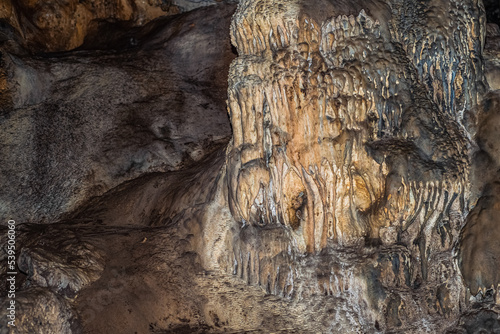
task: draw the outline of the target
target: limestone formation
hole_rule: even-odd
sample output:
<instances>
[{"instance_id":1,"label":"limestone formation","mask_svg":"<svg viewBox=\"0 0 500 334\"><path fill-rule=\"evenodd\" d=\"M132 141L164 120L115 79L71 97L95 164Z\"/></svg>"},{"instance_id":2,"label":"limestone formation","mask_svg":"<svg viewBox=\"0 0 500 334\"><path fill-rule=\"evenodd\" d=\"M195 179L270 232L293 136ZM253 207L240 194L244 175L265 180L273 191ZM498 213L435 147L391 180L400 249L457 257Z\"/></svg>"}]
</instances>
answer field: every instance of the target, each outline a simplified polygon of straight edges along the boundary
<instances>
[{"instance_id":1,"label":"limestone formation","mask_svg":"<svg viewBox=\"0 0 500 334\"><path fill-rule=\"evenodd\" d=\"M225 97L227 85L227 68L233 57L229 37L221 34L227 31L232 7L213 11L207 17L203 9L173 18L167 18L153 22L134 34L109 34L115 38L107 42L108 51L84 51L44 57L31 57L14 53L10 48L3 48L1 59L4 82L2 98L0 130L2 163L0 169L3 176L0 180L0 218L5 221L14 215L19 221L43 223L54 222L64 214L76 209L91 197L100 195L124 182L148 173L182 169L203 158L228 142L231 133L225 110ZM137 43L133 48L129 42L132 37ZM186 45L195 44L198 48L186 49ZM215 36L219 36L220 42L214 43ZM124 47L124 52L112 51ZM193 26L184 22L197 22ZM202 16L206 21L198 22Z\"/></svg>"},{"instance_id":2,"label":"limestone formation","mask_svg":"<svg viewBox=\"0 0 500 334\"><path fill-rule=\"evenodd\" d=\"M152 18L143 12L156 6L185 12L211 1L140 2L134 10L111 2L106 22L97 21L105 2L95 1L92 14L81 33L77 43L69 31L55 29L72 15L68 8L89 6L89 2L61 3L45 44L26 21L33 12L16 10L7 2L0 10L12 27L4 29L0 69L1 151L7 162L0 185L14 185L1 195L1 217L28 224L18 226L18 291L21 316L13 333L434 333L496 333L500 328L500 204L499 80L499 29L478 0L353 0L240 0L237 7L226 2L142 24ZM69 49L81 45L79 51L32 56L32 51ZM5 229L0 226L0 245L7 243ZM16 36L16 31L31 31L31 35ZM34 2L22 6L53 6ZM21 169L23 179L11 181ZM37 308L47 304L45 317ZM0 321L0 334L9 331ZM110 29L105 36L95 32Z\"/></svg>"},{"instance_id":3,"label":"limestone formation","mask_svg":"<svg viewBox=\"0 0 500 334\"><path fill-rule=\"evenodd\" d=\"M398 300L397 308L411 304L409 295L422 285L437 307L435 312L454 318L459 315L465 290L457 288L460 276L453 262L453 248L468 211L478 197L471 192L469 180L471 137L465 128L485 89L480 53L484 45L484 26L479 5L471 2L465 12L463 2L444 2L432 7L414 6L412 2L392 2L337 4L318 0L313 7L302 1L241 1L233 20L231 35L239 55L230 68L228 104L234 136L228 149L227 170L230 210L241 227L232 237L236 244L228 243L234 250L222 263L231 272L276 294L286 297L298 295L303 298L316 293L335 294L337 284L352 276L353 284L361 289L354 294L373 297L371 307L389 311L394 300ZM390 251L389 256L396 264L391 274L381 271L363 288L363 275L345 259L332 260L340 249L381 244L383 250L397 245L403 248ZM385 330L414 327L422 317L407 315L381 325ZM311 277L304 268L312 267L298 260L306 253L317 254L316 273ZM385 323L360 305L370 323ZM349 324L363 332L369 331L361 321ZM402 277L406 265L406 279L386 280L388 276ZM382 292L374 297L372 290L378 283ZM417 302L417 309L429 308ZM302 284L315 287L306 290ZM400 291L389 295L386 291ZM340 263L342 270L334 268Z\"/></svg>"},{"instance_id":4,"label":"limestone formation","mask_svg":"<svg viewBox=\"0 0 500 334\"><path fill-rule=\"evenodd\" d=\"M389 10L367 8L354 15L342 8L319 2L320 14L309 12L301 2L286 2L281 12L267 2L243 2L233 21L232 38L240 56L232 66L230 75L229 106L233 130L233 140L229 157L229 170L232 210L237 220L261 224L277 223L289 226L301 236L296 240L301 248L313 253L325 247L328 239L337 239L340 244L349 244L361 237L379 239L379 228L401 223L405 231L416 219L433 227L441 213L452 207L456 198L466 196L467 170L467 137L461 133L462 113L475 105L482 78L481 64L474 51L480 48L480 31L468 23L458 32L477 39L457 45L447 32L422 31L418 39L401 32L407 39L389 33L388 25L401 26L398 15L388 22ZM452 18L440 16L455 24L461 24ZM444 59L443 47L451 52ZM430 210L422 208L427 201ZM331 18L320 17L330 12ZM375 13L373 18L366 11Z\"/></svg>"},{"instance_id":5,"label":"limestone formation","mask_svg":"<svg viewBox=\"0 0 500 334\"><path fill-rule=\"evenodd\" d=\"M499 196L499 177L498 173L500 165L499 157L500 149L497 132L499 123L500 99L500 91L497 90L486 95L479 110L476 139L478 148L474 155L475 164L472 172L474 184L481 196L476 205L468 215L466 224L462 230L460 238L460 250L459 264L461 268L465 284L470 289L470 293L479 300L496 299L497 303L500 299L499 287L500 281L500 273L498 269L500 264L500 242L500 224L498 224Z\"/></svg>"}]
</instances>

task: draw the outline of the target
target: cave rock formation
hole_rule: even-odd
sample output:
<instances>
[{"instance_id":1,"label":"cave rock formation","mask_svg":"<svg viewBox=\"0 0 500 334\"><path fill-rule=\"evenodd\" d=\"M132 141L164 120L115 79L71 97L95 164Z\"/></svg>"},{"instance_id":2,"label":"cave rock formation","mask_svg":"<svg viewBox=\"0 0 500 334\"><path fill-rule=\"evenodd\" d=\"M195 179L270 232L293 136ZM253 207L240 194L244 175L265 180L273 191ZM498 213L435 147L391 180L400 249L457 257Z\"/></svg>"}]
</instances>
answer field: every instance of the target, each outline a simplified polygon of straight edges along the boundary
<instances>
[{"instance_id":1,"label":"cave rock formation","mask_svg":"<svg viewBox=\"0 0 500 334\"><path fill-rule=\"evenodd\" d=\"M19 318L14 333L189 333L250 332L271 333L494 333L500 331L500 144L497 134L500 122L500 27L487 20L481 0L352 0L240 0L237 6L229 1L206 7L212 1L109 2L87 1L3 3L0 13L11 27L3 29L0 70L2 153L7 163L2 167L1 217L19 221L17 251ZM2 319L6 318L7 297L0 302ZM78 18L77 32L63 28ZM51 13L56 13L51 25L41 23ZM0 244L7 244L6 230L2 227ZM10 331L0 322L0 334Z\"/></svg>"}]
</instances>

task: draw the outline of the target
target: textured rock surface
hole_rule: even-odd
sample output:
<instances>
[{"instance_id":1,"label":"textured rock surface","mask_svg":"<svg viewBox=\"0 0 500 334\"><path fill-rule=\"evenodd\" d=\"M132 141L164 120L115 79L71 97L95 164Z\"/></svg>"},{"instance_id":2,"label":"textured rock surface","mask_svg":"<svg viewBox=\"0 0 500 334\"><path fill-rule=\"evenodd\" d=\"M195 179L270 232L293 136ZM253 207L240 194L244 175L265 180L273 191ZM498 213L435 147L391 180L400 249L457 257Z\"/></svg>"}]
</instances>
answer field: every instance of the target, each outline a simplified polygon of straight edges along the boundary
<instances>
[{"instance_id":1,"label":"textured rock surface","mask_svg":"<svg viewBox=\"0 0 500 334\"><path fill-rule=\"evenodd\" d=\"M81 46L87 38L100 38L109 31L109 25L119 24L128 29L141 26L157 18L191 10L204 6L212 5L221 1L209 0L198 1L194 0L119 0L105 1L87 0L83 1L71 0L66 1L60 0L53 0L47 1L43 0L3 0L0 6L0 20L4 20L17 31L26 46L32 51L49 52L70 50Z\"/></svg>"},{"instance_id":2,"label":"textured rock surface","mask_svg":"<svg viewBox=\"0 0 500 334\"><path fill-rule=\"evenodd\" d=\"M156 22L135 33L124 36L118 34L108 46L120 48L133 37L138 45L134 48L120 52L107 51L67 53L45 57L23 57L5 52L1 56L6 78L4 100L1 106L0 129L2 165L1 170L0 216L3 221L10 217L22 222L52 222L90 197L100 195L121 183L147 173L174 170L190 165L229 140L230 132L225 106L227 68L233 56L227 32L228 21L233 10L231 6L224 8L205 9Z\"/></svg>"},{"instance_id":3,"label":"textured rock surface","mask_svg":"<svg viewBox=\"0 0 500 334\"><path fill-rule=\"evenodd\" d=\"M29 283L42 287L49 287L59 294L72 298L76 295L81 288L92 283L99 278L104 267L103 263L102 256L96 248L88 243L82 242L74 236L65 234L63 238L56 236L63 240L52 239L49 246L47 240L31 243L28 241L20 241L23 247L19 255L18 262L19 269L27 275L27 279Z\"/></svg>"},{"instance_id":4,"label":"textured rock surface","mask_svg":"<svg viewBox=\"0 0 500 334\"><path fill-rule=\"evenodd\" d=\"M488 24L487 29L485 50L484 54L485 62L485 72L487 81L489 85L492 90L496 90L500 89L500 27L495 24Z\"/></svg>"},{"instance_id":5,"label":"textured rock surface","mask_svg":"<svg viewBox=\"0 0 500 334\"><path fill-rule=\"evenodd\" d=\"M476 205L467 218L467 223L463 228L460 240L460 263L465 283L474 296L480 291L478 300L491 299L500 300L499 286L500 281L500 225L498 220L500 207L500 183L500 177L498 173L500 169L500 143L498 137L498 133L500 122L500 91L498 90L485 95L478 117L476 138L478 149L474 156L473 182L481 196Z\"/></svg>"},{"instance_id":6,"label":"textured rock surface","mask_svg":"<svg viewBox=\"0 0 500 334\"><path fill-rule=\"evenodd\" d=\"M462 2L443 2L436 6L400 1L391 2L347 3L287 1L272 4L266 1L241 1L234 18L231 33L239 54L230 70L228 102L233 130L227 161L230 211L242 227L230 232L226 246L234 251L219 259L219 265L254 284L262 286L270 293L302 300L319 293L346 297L350 304L338 307L355 307L359 318L336 320L342 325L360 332L400 330L417 331L424 326L432 332L441 332L454 323L461 311L465 296L457 266L453 262L453 248L470 206L479 195L471 192L469 180L470 163L468 149L472 144L464 126L469 123L467 111L475 108L484 91L481 57L485 28L480 16L482 8L471 2L465 11ZM359 255L366 251L378 262L362 261ZM352 288L346 292L338 287L343 281ZM359 254L350 259L351 252Z\"/></svg>"},{"instance_id":7,"label":"textured rock surface","mask_svg":"<svg viewBox=\"0 0 500 334\"><path fill-rule=\"evenodd\" d=\"M29 188L39 192L39 198L5 196L6 218L27 205L39 205L39 210L23 209L35 223L61 218L56 224L29 224L19 229L19 287L23 307L20 332L67 333L246 333L494 333L500 328L499 177L498 115L500 103L495 74L497 26L486 25L483 4L472 0L431 2L407 0L367 1L241 0L229 26L235 6L212 7L154 22L138 30L107 22L100 26L116 28L105 36L88 36L82 47L95 50L34 57L20 54L14 40L5 43L0 77L5 134L15 134L17 128L26 129L17 136L3 135L4 155L13 160L6 171L33 170L12 193ZM51 305L39 328L35 328L39 302ZM227 146L228 123L222 109L226 97L233 135ZM37 153L37 158L12 156L12 150ZM229 45L229 35L238 55L235 60Z\"/></svg>"},{"instance_id":8,"label":"textured rock surface","mask_svg":"<svg viewBox=\"0 0 500 334\"><path fill-rule=\"evenodd\" d=\"M287 3L280 12L266 2L251 2L241 5L242 11L235 16L232 38L241 56L233 63L230 76L229 101L234 135L229 163L232 210L237 219L265 224L280 221L302 234L299 244L312 251L325 247L327 238L339 239L340 243L350 243L361 237L379 238L378 228L399 222L409 225L421 214L420 220L432 227L454 194L464 197L467 174L466 138L460 132L463 111L475 106L482 77L480 60L477 53L481 49L479 29L446 16L444 12L427 12L430 21L435 15L450 22L450 28L436 33L406 19L404 23L398 20L407 8L404 3L393 5L402 12L391 19L388 4L380 2L376 8L348 7L319 2L315 8L323 8L322 12L315 12L300 2ZM420 210L429 191L433 193L430 205L434 214ZM470 43L456 44L452 33L458 31L457 40L463 40L462 33L471 38ZM395 41L388 30L391 23L398 28ZM418 39L403 29L421 29ZM422 17L425 8L421 8L422 13L409 13L410 17ZM462 25L462 30L452 30L454 25ZM334 16L326 20L325 12ZM366 11L374 13L374 17L367 16ZM267 203L267 208L256 202Z\"/></svg>"},{"instance_id":9,"label":"textured rock surface","mask_svg":"<svg viewBox=\"0 0 500 334\"><path fill-rule=\"evenodd\" d=\"M475 139L478 146L473 156L472 182L473 188L481 197L467 218L467 222L462 231L459 246L460 255L459 262L465 283L474 297L474 301L484 303L500 303L499 287L500 281L500 226L498 219L498 213L500 200L499 196L500 144L498 140L500 104L500 29L497 24L487 24L485 51L484 51L486 79L492 91L486 95L478 109L477 119L475 129ZM490 329L493 333L498 323Z\"/></svg>"},{"instance_id":10,"label":"textured rock surface","mask_svg":"<svg viewBox=\"0 0 500 334\"><path fill-rule=\"evenodd\" d=\"M3 321L0 327L0 333L5 334L20 334L31 333L35 334L60 333L80 333L76 314L72 309L67 301L61 296L47 289L36 287L24 289L16 294L16 327L8 329ZM6 320L6 312L8 299L3 298L0 314Z\"/></svg>"}]
</instances>

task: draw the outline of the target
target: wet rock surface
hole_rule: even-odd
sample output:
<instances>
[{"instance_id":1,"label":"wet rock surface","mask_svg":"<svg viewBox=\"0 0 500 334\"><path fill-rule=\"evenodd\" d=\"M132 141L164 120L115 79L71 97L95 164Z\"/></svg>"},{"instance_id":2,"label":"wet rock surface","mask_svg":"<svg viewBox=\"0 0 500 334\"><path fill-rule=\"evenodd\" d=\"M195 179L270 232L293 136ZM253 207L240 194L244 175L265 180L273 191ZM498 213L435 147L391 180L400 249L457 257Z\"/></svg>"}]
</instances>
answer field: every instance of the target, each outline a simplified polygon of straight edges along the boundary
<instances>
[{"instance_id":1,"label":"wet rock surface","mask_svg":"<svg viewBox=\"0 0 500 334\"><path fill-rule=\"evenodd\" d=\"M303 302L316 293L346 297L360 318L345 318L336 322L359 332L403 330L417 332L422 328L441 333L453 325L462 310L466 292L462 286L460 273L453 259L453 249L470 206L477 195L471 194L469 176L471 165L468 151L473 144L464 129L468 122L466 110L474 110L485 89L480 55L484 28L467 21L466 16L480 20L481 8L473 4L464 12L461 3L451 2L438 7L414 6L413 2L385 2L344 4L318 0L316 7L301 1L287 1L274 6L265 1L242 1L233 19L231 34L240 56L230 66L228 102L234 132L226 161L231 213L242 227L231 231L226 247L234 250L219 262L227 271L264 288L270 293L285 297L297 296ZM428 29L437 18L445 23L437 31ZM373 248L370 257L375 263L363 257L365 250ZM345 252L356 255L335 257ZM343 291L342 284L351 287Z\"/></svg>"},{"instance_id":2,"label":"wet rock surface","mask_svg":"<svg viewBox=\"0 0 500 334\"><path fill-rule=\"evenodd\" d=\"M498 25L486 24L483 4L472 0L427 2L404 0L362 2L241 0L237 8L226 3L160 19L140 27L112 20L99 22L99 28L111 31L104 36L88 34L79 51L31 56L13 38L3 44L0 78L3 156L7 157L1 181L12 186L2 194L2 218L31 223L18 226L17 291L21 315L14 333L497 333L500 327L499 149L497 132L500 101L496 75ZM151 4L183 11L209 2L173 2ZM1 227L0 247L5 250L7 232ZM20 169L24 178L13 182ZM0 333L10 331L0 322ZM1 281L8 273L2 268Z\"/></svg>"}]
</instances>

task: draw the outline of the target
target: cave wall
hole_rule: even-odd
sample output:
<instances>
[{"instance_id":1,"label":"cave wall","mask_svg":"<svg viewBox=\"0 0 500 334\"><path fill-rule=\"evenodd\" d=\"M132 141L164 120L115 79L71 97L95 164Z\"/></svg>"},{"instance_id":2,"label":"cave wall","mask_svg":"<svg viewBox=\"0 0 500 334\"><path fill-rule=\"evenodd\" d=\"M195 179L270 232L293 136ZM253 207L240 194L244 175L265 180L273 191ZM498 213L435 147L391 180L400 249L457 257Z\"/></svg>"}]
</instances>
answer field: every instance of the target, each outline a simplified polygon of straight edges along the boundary
<instances>
[{"instance_id":1,"label":"cave wall","mask_svg":"<svg viewBox=\"0 0 500 334\"><path fill-rule=\"evenodd\" d=\"M61 53L55 56L32 56L16 54L6 47L2 53L4 77L4 103L1 107L1 139L4 144L0 150L3 157L0 202L0 216L4 220L12 216L23 222L50 223L76 208L91 197L100 195L122 183L148 173L178 170L198 161L228 141L231 134L224 105L227 85L225 71L233 57L229 37L214 44L214 35L224 28L224 20L207 20L194 26L185 25L186 21L196 22L196 18L182 15L173 19L165 18L147 25L141 32L125 34L116 33L107 45L118 49L125 46L125 52L108 51ZM201 11L190 15L197 17L204 15ZM195 43L198 49L185 49ZM137 45L130 45L129 39L134 39ZM230 15L221 10L221 15Z\"/></svg>"},{"instance_id":2,"label":"cave wall","mask_svg":"<svg viewBox=\"0 0 500 334\"><path fill-rule=\"evenodd\" d=\"M412 23L410 18L400 23L400 17L422 17L419 13L407 13L409 5L379 3L376 8L347 5L336 7L328 3L318 3L317 7L333 16L326 20L301 3L288 3L283 12L274 12L269 8L280 8L266 3L254 2L240 7L246 11L236 14L231 35L241 57L232 65L230 77L229 103L234 135L230 165L233 211L238 220L266 223L281 221L296 230L303 225L304 243L310 252L325 247L327 237L345 239L367 236L378 239L378 229L390 222L414 221L420 210L418 198L430 191L443 194L431 206L443 206L435 212L441 212L448 203L438 203L447 191L452 196L467 196L468 156L462 149L468 140L460 132L464 117L463 112L476 106L478 94L482 91L482 64L479 55L483 33L466 19L468 14L477 18L481 8L462 14L466 23L421 9L421 13L452 22L447 31L417 31L426 25ZM267 208L255 202L255 198L267 204ZM463 39L469 35L470 44ZM385 184L389 174L391 183ZM463 25L461 30L452 25Z\"/></svg>"},{"instance_id":3,"label":"cave wall","mask_svg":"<svg viewBox=\"0 0 500 334\"><path fill-rule=\"evenodd\" d=\"M50 52L72 50L85 44L86 39L98 38L110 31L110 26L114 25L124 30L140 27L157 18L182 13L198 8L215 4L221 1L207 0L159 0L137 1L133 0L93 1L95 0L84 1L70 0L30 1L24 0L20 1L4 0L0 6L0 20L8 24L18 35L18 41L32 51L43 52Z\"/></svg>"},{"instance_id":4,"label":"cave wall","mask_svg":"<svg viewBox=\"0 0 500 334\"><path fill-rule=\"evenodd\" d=\"M293 333L464 333L499 331L500 261L498 113L500 104L498 85L500 28L491 22L490 3L472 0L452 1L381 0L371 1L240 0L237 7L227 1L211 7L212 1L129 2L28 2L1 4L0 115L2 167L0 217L24 223L19 230L19 322L18 332L48 333L113 332L162 333L274 332ZM66 28L82 10L86 13L74 31ZM37 24L40 13L55 15L48 25ZM49 305L45 314L39 312L40 305ZM2 246L7 241L0 226ZM0 334L8 330L0 323Z\"/></svg>"},{"instance_id":5,"label":"cave wall","mask_svg":"<svg viewBox=\"0 0 500 334\"><path fill-rule=\"evenodd\" d=\"M427 314L438 314L455 320L467 303L467 291L454 258L458 239L468 213L482 194L470 181L474 168L471 158L475 151L474 122L483 109L479 104L488 88L483 73L483 52L486 30L482 3L448 1L434 5L411 1L348 2L258 1L241 1L231 26L231 37L239 56L232 64L229 77L228 106L234 136L228 148L226 173L231 213L239 225L226 239L227 256L221 255L219 266L251 283L264 287L269 293L304 300L317 294L350 296L362 316L358 321L338 321L366 333L375 321L386 330L414 330ZM484 266L473 265L476 271L484 273L485 280L466 274L466 284L477 294L477 283L484 288L496 287L497 258L484 260ZM369 254L363 263L355 266L345 250ZM443 332L452 322L433 323L433 331ZM339 290L338 281L357 287L350 291ZM482 243L484 228L474 242ZM476 263L470 256L464 262Z\"/></svg>"}]
</instances>

